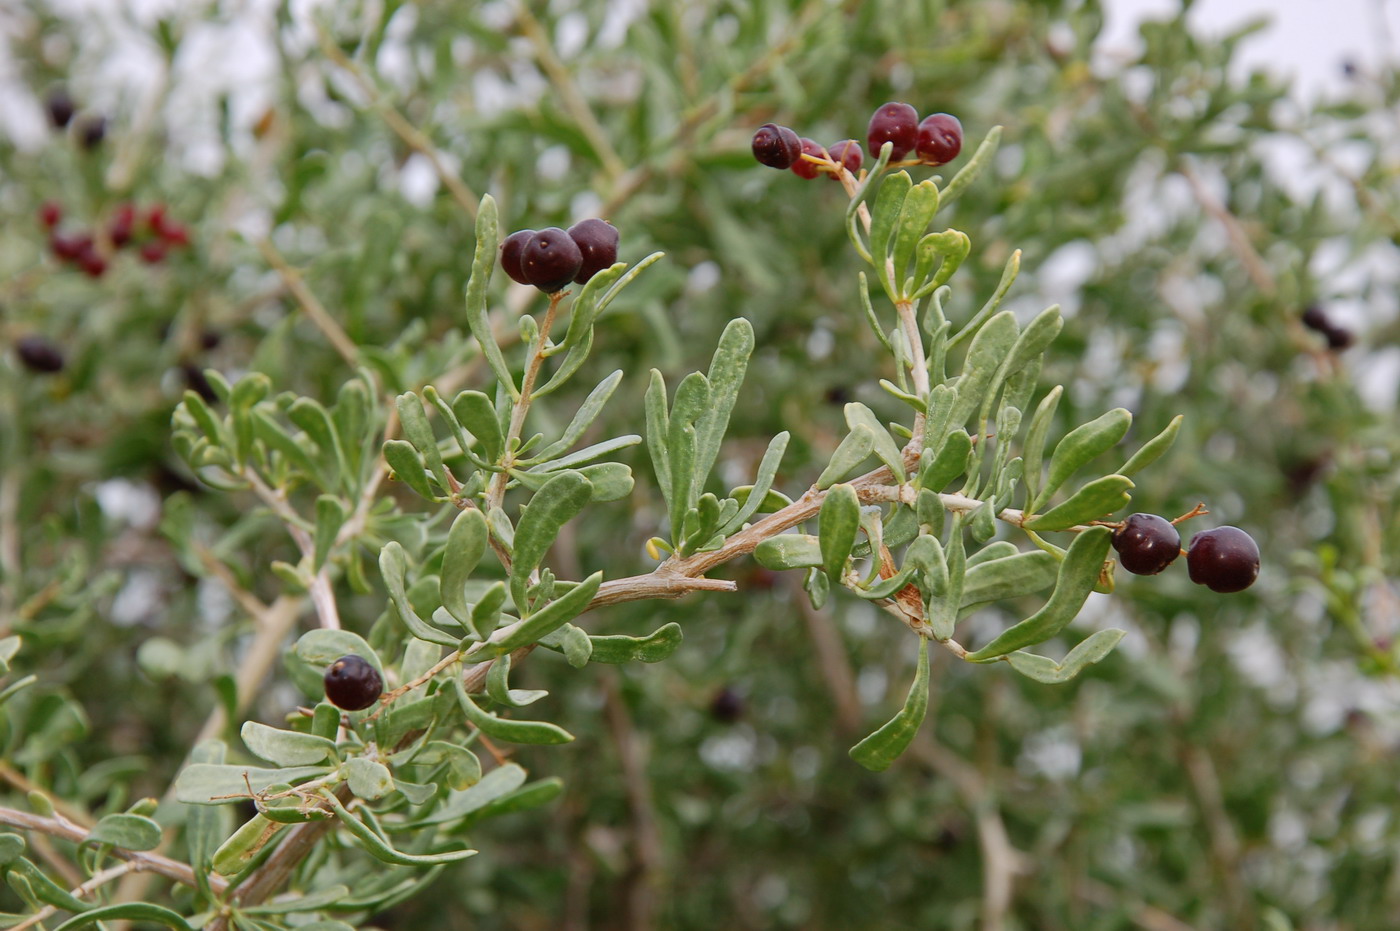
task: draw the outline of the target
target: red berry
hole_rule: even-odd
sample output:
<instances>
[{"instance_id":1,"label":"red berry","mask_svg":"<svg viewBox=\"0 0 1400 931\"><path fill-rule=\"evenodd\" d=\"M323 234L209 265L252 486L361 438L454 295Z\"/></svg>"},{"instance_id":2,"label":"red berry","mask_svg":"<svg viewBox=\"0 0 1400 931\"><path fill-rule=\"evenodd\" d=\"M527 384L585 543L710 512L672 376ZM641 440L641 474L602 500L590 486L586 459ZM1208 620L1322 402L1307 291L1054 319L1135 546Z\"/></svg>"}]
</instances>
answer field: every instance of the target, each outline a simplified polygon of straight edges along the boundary
<instances>
[{"instance_id":1,"label":"red berry","mask_svg":"<svg viewBox=\"0 0 1400 931\"><path fill-rule=\"evenodd\" d=\"M1176 559L1180 552L1180 536L1175 526L1160 516L1143 513L1135 513L1127 518L1122 527L1115 532L1112 542L1114 549L1118 552L1120 564L1129 572L1140 575L1155 575L1162 571Z\"/></svg>"},{"instance_id":2,"label":"red berry","mask_svg":"<svg viewBox=\"0 0 1400 931\"><path fill-rule=\"evenodd\" d=\"M324 675L325 696L330 702L345 710L356 711L368 708L378 700L383 691L383 681L378 671L367 661L358 655L350 654L341 657L329 666Z\"/></svg>"},{"instance_id":3,"label":"red berry","mask_svg":"<svg viewBox=\"0 0 1400 931\"><path fill-rule=\"evenodd\" d=\"M521 260L524 247L535 234L535 230L525 229L513 233L502 242L500 249L501 253L500 260L502 268L510 278L518 283L527 285L531 282L525 277Z\"/></svg>"},{"instance_id":4,"label":"red berry","mask_svg":"<svg viewBox=\"0 0 1400 931\"><path fill-rule=\"evenodd\" d=\"M878 108L869 121L867 138L868 148L876 158L886 142L891 142L893 146L889 161L894 162L902 159L915 148L918 140L919 118L916 110L908 103L890 102Z\"/></svg>"},{"instance_id":5,"label":"red berry","mask_svg":"<svg viewBox=\"0 0 1400 931\"><path fill-rule=\"evenodd\" d=\"M16 355L21 363L32 371L40 373L55 373L63 370L65 363L64 356L59 348L41 336L30 335L19 338L15 344Z\"/></svg>"},{"instance_id":6,"label":"red berry","mask_svg":"<svg viewBox=\"0 0 1400 931\"><path fill-rule=\"evenodd\" d=\"M79 266L89 277L98 278L106 273L108 266L107 260L93 247L88 247L78 257L77 262Z\"/></svg>"},{"instance_id":7,"label":"red berry","mask_svg":"<svg viewBox=\"0 0 1400 931\"><path fill-rule=\"evenodd\" d=\"M50 236L50 248L56 257L65 261L77 261L86 253L93 250L93 239L91 235L85 234L80 234L69 236L55 233Z\"/></svg>"},{"instance_id":8,"label":"red berry","mask_svg":"<svg viewBox=\"0 0 1400 931\"><path fill-rule=\"evenodd\" d=\"M190 237L188 227L182 224L165 218L159 233L160 237L169 245L175 247L183 247L189 245Z\"/></svg>"},{"instance_id":9,"label":"red berry","mask_svg":"<svg viewBox=\"0 0 1400 931\"><path fill-rule=\"evenodd\" d=\"M864 154L860 145L856 140L848 139L837 142L827 148L832 159L842 165L849 172L854 175L858 172L863 162ZM834 173L828 176L835 180L839 180L839 175Z\"/></svg>"},{"instance_id":10,"label":"red berry","mask_svg":"<svg viewBox=\"0 0 1400 931\"><path fill-rule=\"evenodd\" d=\"M131 241L135 222L135 208L130 204L122 204L116 209L109 227L109 236L113 245L120 248Z\"/></svg>"},{"instance_id":11,"label":"red berry","mask_svg":"<svg viewBox=\"0 0 1400 931\"><path fill-rule=\"evenodd\" d=\"M558 228L548 228L538 232L526 243L521 256L521 268L528 282L546 293L557 292L572 282L582 266L583 258L581 250L567 232Z\"/></svg>"},{"instance_id":12,"label":"red berry","mask_svg":"<svg viewBox=\"0 0 1400 931\"><path fill-rule=\"evenodd\" d=\"M148 208L145 220L150 231L161 236L166 220L166 207L162 204L156 204Z\"/></svg>"},{"instance_id":13,"label":"red berry","mask_svg":"<svg viewBox=\"0 0 1400 931\"><path fill-rule=\"evenodd\" d=\"M760 127L753 137L752 150L756 159L763 165L781 170L791 167L801 154L801 146L799 138L794 131L787 127L769 123Z\"/></svg>"},{"instance_id":14,"label":"red berry","mask_svg":"<svg viewBox=\"0 0 1400 931\"><path fill-rule=\"evenodd\" d=\"M1197 533L1188 547L1187 560L1190 580L1221 593L1238 592L1250 587L1257 577L1260 567L1260 552L1254 540L1244 531L1231 525Z\"/></svg>"},{"instance_id":15,"label":"red berry","mask_svg":"<svg viewBox=\"0 0 1400 931\"><path fill-rule=\"evenodd\" d=\"M163 261L167 253L167 244L162 240L149 240L141 245L139 252L141 260L147 264L157 264Z\"/></svg>"},{"instance_id":16,"label":"red berry","mask_svg":"<svg viewBox=\"0 0 1400 931\"><path fill-rule=\"evenodd\" d=\"M817 164L800 157L792 163L791 170L800 177L810 180L817 178L821 171L821 167ZM801 154L826 159L830 156L825 149L810 139L804 137L800 139Z\"/></svg>"},{"instance_id":17,"label":"red berry","mask_svg":"<svg viewBox=\"0 0 1400 931\"><path fill-rule=\"evenodd\" d=\"M62 217L62 210L59 204L53 201L46 201L41 206L39 213L39 219L43 226L51 230L55 228L61 221Z\"/></svg>"},{"instance_id":18,"label":"red berry","mask_svg":"<svg viewBox=\"0 0 1400 931\"><path fill-rule=\"evenodd\" d=\"M959 120L950 114L939 113L928 116L919 124L916 147L917 154L921 160L935 165L946 163L957 157L961 150L963 142L963 131Z\"/></svg>"},{"instance_id":19,"label":"red berry","mask_svg":"<svg viewBox=\"0 0 1400 931\"><path fill-rule=\"evenodd\" d=\"M581 221L568 229L567 233L578 247L582 256L582 265L573 280L580 284L585 283L600 271L609 267L617 261L619 234L616 228L602 219L592 218Z\"/></svg>"}]
</instances>

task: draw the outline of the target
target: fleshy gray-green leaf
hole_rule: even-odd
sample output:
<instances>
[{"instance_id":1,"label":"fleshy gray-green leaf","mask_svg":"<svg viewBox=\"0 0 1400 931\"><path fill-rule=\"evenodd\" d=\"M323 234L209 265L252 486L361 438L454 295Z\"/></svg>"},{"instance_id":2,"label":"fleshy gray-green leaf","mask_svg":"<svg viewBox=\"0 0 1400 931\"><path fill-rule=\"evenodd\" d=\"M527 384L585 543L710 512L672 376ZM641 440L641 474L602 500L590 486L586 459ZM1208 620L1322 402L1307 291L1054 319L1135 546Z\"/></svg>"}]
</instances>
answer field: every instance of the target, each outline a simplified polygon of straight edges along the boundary
<instances>
[{"instance_id":1,"label":"fleshy gray-green leaf","mask_svg":"<svg viewBox=\"0 0 1400 931\"><path fill-rule=\"evenodd\" d=\"M927 712L929 693L928 639L921 637L915 678L902 709L893 719L850 749L849 754L858 764L872 771L884 771L906 750L916 734Z\"/></svg>"}]
</instances>

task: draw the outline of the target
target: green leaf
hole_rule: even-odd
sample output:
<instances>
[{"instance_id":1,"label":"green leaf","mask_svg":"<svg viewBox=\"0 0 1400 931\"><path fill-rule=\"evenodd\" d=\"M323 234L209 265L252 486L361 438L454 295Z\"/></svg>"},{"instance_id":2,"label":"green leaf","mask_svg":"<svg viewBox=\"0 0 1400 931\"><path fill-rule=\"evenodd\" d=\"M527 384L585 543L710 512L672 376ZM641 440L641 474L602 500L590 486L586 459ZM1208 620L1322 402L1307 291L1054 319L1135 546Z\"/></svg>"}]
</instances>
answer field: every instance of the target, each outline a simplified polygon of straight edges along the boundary
<instances>
[{"instance_id":1,"label":"green leaf","mask_svg":"<svg viewBox=\"0 0 1400 931\"><path fill-rule=\"evenodd\" d=\"M323 629L318 628L304 633L294 646L294 654L306 663L314 667L324 668L343 656L351 654L357 655L366 660L383 676L384 672L382 663L376 652L363 638L351 631Z\"/></svg>"},{"instance_id":2,"label":"green leaf","mask_svg":"<svg viewBox=\"0 0 1400 931\"><path fill-rule=\"evenodd\" d=\"M1079 534L1069 548L1059 570L1055 588L1049 600L1039 611L1005 631L988 644L965 658L972 662L984 662L996 659L1013 651L1045 641L1059 633L1077 615L1096 584L1111 541L1111 533L1106 527L1094 527Z\"/></svg>"},{"instance_id":3,"label":"green leaf","mask_svg":"<svg viewBox=\"0 0 1400 931\"><path fill-rule=\"evenodd\" d=\"M549 480L531 499L515 529L514 553L509 580L512 597L518 610L522 612L526 610L526 590L529 576L538 566L565 523L574 518L588 503L592 495L591 484L577 472L565 471Z\"/></svg>"},{"instance_id":4,"label":"green leaf","mask_svg":"<svg viewBox=\"0 0 1400 931\"><path fill-rule=\"evenodd\" d=\"M253 754L278 766L314 765L324 762L335 753L335 741L316 735L274 728L254 721L247 721L242 726L240 734L245 744Z\"/></svg>"},{"instance_id":5,"label":"green leaf","mask_svg":"<svg viewBox=\"0 0 1400 931\"><path fill-rule=\"evenodd\" d=\"M1129 492L1134 486L1133 480L1121 475L1108 475L1087 483L1068 499L1044 514L1036 516L1026 521L1023 526L1036 532L1066 530L1073 526L1104 517L1126 506L1130 500Z\"/></svg>"},{"instance_id":6,"label":"green leaf","mask_svg":"<svg viewBox=\"0 0 1400 931\"><path fill-rule=\"evenodd\" d=\"M600 571L572 587L569 591L514 625L498 630L488 642L498 653L506 652L531 644L570 621L586 609L600 586L604 574Z\"/></svg>"},{"instance_id":7,"label":"green leaf","mask_svg":"<svg viewBox=\"0 0 1400 931\"><path fill-rule=\"evenodd\" d=\"M920 487L933 492L940 492L956 479L966 473L969 456L973 448L972 437L960 428L956 428L945 437L936 454L929 456L926 465L922 467L918 480Z\"/></svg>"},{"instance_id":8,"label":"green leaf","mask_svg":"<svg viewBox=\"0 0 1400 931\"><path fill-rule=\"evenodd\" d=\"M900 449L883 425L870 408L860 402L850 402L844 406L844 416L848 427L853 430L859 425L864 425L870 429L873 439L873 451L882 462L889 467L896 480L900 483L905 482L907 478Z\"/></svg>"},{"instance_id":9,"label":"green leaf","mask_svg":"<svg viewBox=\"0 0 1400 931\"><path fill-rule=\"evenodd\" d=\"M636 445L641 442L641 436L629 434L596 443L561 458L538 465L524 475L545 475L568 468L571 468L616 451ZM512 471L513 476L521 477L522 473Z\"/></svg>"},{"instance_id":10,"label":"green leaf","mask_svg":"<svg viewBox=\"0 0 1400 931\"><path fill-rule=\"evenodd\" d=\"M511 655L507 653L497 658L488 671L486 686L488 696L498 704L514 708L524 707L549 695L548 690L533 690L511 689L508 684L511 667Z\"/></svg>"},{"instance_id":11,"label":"green leaf","mask_svg":"<svg viewBox=\"0 0 1400 931\"><path fill-rule=\"evenodd\" d=\"M421 454L429 472L435 477L442 488L447 489L451 487L446 477L447 471L443 461L437 439L418 395L411 391L397 396L396 403L401 428L405 437Z\"/></svg>"},{"instance_id":12,"label":"green leaf","mask_svg":"<svg viewBox=\"0 0 1400 931\"><path fill-rule=\"evenodd\" d=\"M454 685L461 708L468 721L488 737L506 742L535 745L555 745L574 741L573 735L557 725L546 721L528 721L502 718L484 711L472 701L459 678L453 678Z\"/></svg>"},{"instance_id":13,"label":"green leaf","mask_svg":"<svg viewBox=\"0 0 1400 931\"><path fill-rule=\"evenodd\" d=\"M679 624L672 622L659 628L648 636L640 638L622 635L590 636L593 648L591 660L595 662L618 664L631 661L654 663L666 659L678 649L683 639L683 633Z\"/></svg>"},{"instance_id":14,"label":"green leaf","mask_svg":"<svg viewBox=\"0 0 1400 931\"><path fill-rule=\"evenodd\" d=\"M916 572L932 573L935 580L947 575L942 546L935 537L925 534L918 537L905 554L904 563L893 576L878 580L867 589L854 591L860 597L871 600L891 597L910 583L911 578Z\"/></svg>"},{"instance_id":15,"label":"green leaf","mask_svg":"<svg viewBox=\"0 0 1400 931\"><path fill-rule=\"evenodd\" d=\"M730 321L721 335L708 372L708 405L695 421L696 439L696 452L694 470L696 489L702 489L719 452L736 401L745 376L749 359L754 347L754 331L748 320L741 317Z\"/></svg>"},{"instance_id":16,"label":"green leaf","mask_svg":"<svg viewBox=\"0 0 1400 931\"><path fill-rule=\"evenodd\" d=\"M1116 408L1066 434L1057 445L1051 457L1048 477L1033 502L1031 510L1038 510L1063 483L1080 468L1121 441L1131 424L1132 416L1126 409Z\"/></svg>"},{"instance_id":17,"label":"green leaf","mask_svg":"<svg viewBox=\"0 0 1400 931\"><path fill-rule=\"evenodd\" d=\"M928 639L920 637L918 658L915 678L902 709L893 719L850 749L849 754L858 764L872 771L884 771L907 749L921 725L927 711L929 696L929 674Z\"/></svg>"},{"instance_id":18,"label":"green leaf","mask_svg":"<svg viewBox=\"0 0 1400 931\"><path fill-rule=\"evenodd\" d=\"M319 910L336 905L350 896L350 890L346 885L336 884L290 899L283 899L267 904L244 907L240 909L244 914L267 915L275 915ZM309 925L297 925L298 931L304 931Z\"/></svg>"},{"instance_id":19,"label":"green leaf","mask_svg":"<svg viewBox=\"0 0 1400 931\"><path fill-rule=\"evenodd\" d=\"M250 786L255 794L276 783L295 784L302 780L326 774L329 768L324 766L308 766L271 769L225 764L194 763L182 770L174 784L177 800L188 804L205 805L229 804L246 798Z\"/></svg>"},{"instance_id":20,"label":"green leaf","mask_svg":"<svg viewBox=\"0 0 1400 931\"><path fill-rule=\"evenodd\" d=\"M23 837L17 834L9 833L0 833L0 868L14 861L22 855L26 848L26 843Z\"/></svg>"},{"instance_id":21,"label":"green leaf","mask_svg":"<svg viewBox=\"0 0 1400 931\"><path fill-rule=\"evenodd\" d=\"M316 445L320 453L321 468L330 474L328 484L333 485L349 472L339 432L332 418L324 406L310 398L300 397L287 410L287 417L306 434Z\"/></svg>"},{"instance_id":22,"label":"green leaf","mask_svg":"<svg viewBox=\"0 0 1400 931\"><path fill-rule=\"evenodd\" d=\"M880 185L871 214L871 224L869 242L869 251L878 274L890 299L895 300L898 296L898 283L891 279L887 261L890 251L890 245L902 213L904 201L913 186L912 180L906 170L885 176Z\"/></svg>"},{"instance_id":23,"label":"green leaf","mask_svg":"<svg viewBox=\"0 0 1400 931\"><path fill-rule=\"evenodd\" d=\"M991 160L997 149L1004 129L999 125L992 128L972 156L957 173L942 192L941 205L946 206L956 200L977 178Z\"/></svg>"},{"instance_id":24,"label":"green leaf","mask_svg":"<svg viewBox=\"0 0 1400 931\"><path fill-rule=\"evenodd\" d=\"M1121 640L1126 632L1120 629L1110 628L1096 632L1072 649L1062 662L1058 664L1046 657L1019 651L1008 654L1006 659L1019 673L1042 683L1059 684L1072 680L1087 666L1098 662L1107 657Z\"/></svg>"},{"instance_id":25,"label":"green leaf","mask_svg":"<svg viewBox=\"0 0 1400 931\"><path fill-rule=\"evenodd\" d=\"M968 567L965 575L960 608L965 609L971 606L1019 597L1046 589L1056 582L1061 561L1052 554L1042 550L1034 550L978 562L974 566L972 558L968 560Z\"/></svg>"},{"instance_id":26,"label":"green leaf","mask_svg":"<svg viewBox=\"0 0 1400 931\"><path fill-rule=\"evenodd\" d=\"M780 570L799 568L822 567L825 562L819 537L807 534L780 534L761 541L753 551L754 559L762 566L769 569Z\"/></svg>"},{"instance_id":27,"label":"green leaf","mask_svg":"<svg viewBox=\"0 0 1400 931\"><path fill-rule=\"evenodd\" d=\"M488 286L497 261L499 235L496 203L489 194L482 197L476 220L476 241L471 273L465 292L467 324L481 347L483 354L499 381L508 391L513 401L521 396L491 328L486 307Z\"/></svg>"},{"instance_id":28,"label":"green leaf","mask_svg":"<svg viewBox=\"0 0 1400 931\"><path fill-rule=\"evenodd\" d=\"M425 622L416 612L409 598L406 587L407 557L403 547L396 541L390 541L380 551L379 566L394 611L412 635L427 642L456 647L462 638L445 632Z\"/></svg>"},{"instance_id":29,"label":"green leaf","mask_svg":"<svg viewBox=\"0 0 1400 931\"><path fill-rule=\"evenodd\" d=\"M254 409L249 413L256 437L269 447L282 455L290 464L324 489L331 486L313 460L311 456L289 433L262 411Z\"/></svg>"},{"instance_id":30,"label":"green leaf","mask_svg":"<svg viewBox=\"0 0 1400 931\"><path fill-rule=\"evenodd\" d=\"M486 461L493 464L500 462L504 449L504 436L493 404L486 395L478 391L463 391L456 396L452 403L452 411L458 420L481 446L483 455Z\"/></svg>"},{"instance_id":31,"label":"green leaf","mask_svg":"<svg viewBox=\"0 0 1400 931\"><path fill-rule=\"evenodd\" d=\"M470 507L461 512L451 525L445 547L439 584L439 592L442 605L461 625L475 631L472 623L471 608L466 599L466 586L471 575L485 553L489 540L489 532L485 516L478 508Z\"/></svg>"},{"instance_id":32,"label":"green leaf","mask_svg":"<svg viewBox=\"0 0 1400 931\"><path fill-rule=\"evenodd\" d=\"M842 441L835 450L830 461L817 480L816 485L817 489L824 489L847 477L869 457L875 445L875 435L866 424L858 424Z\"/></svg>"},{"instance_id":33,"label":"green leaf","mask_svg":"<svg viewBox=\"0 0 1400 931\"><path fill-rule=\"evenodd\" d=\"M736 514L720 528L720 532L727 535L738 530L762 507L770 492L790 438L789 431L782 431L771 440L759 465L754 484Z\"/></svg>"},{"instance_id":34,"label":"green leaf","mask_svg":"<svg viewBox=\"0 0 1400 931\"><path fill-rule=\"evenodd\" d=\"M698 491L696 468L699 441L695 425L705 414L710 405L711 391L708 379L697 371L683 379L677 388L670 415L667 440L671 491L668 501L673 543L680 545L685 513L694 506Z\"/></svg>"},{"instance_id":35,"label":"green leaf","mask_svg":"<svg viewBox=\"0 0 1400 931\"><path fill-rule=\"evenodd\" d=\"M668 440L669 432L669 414L667 404L667 391L664 379L659 371L652 369L648 388L645 394L646 438L649 453L658 485L665 499L670 501L672 488Z\"/></svg>"},{"instance_id":36,"label":"green leaf","mask_svg":"<svg viewBox=\"0 0 1400 931\"><path fill-rule=\"evenodd\" d=\"M1042 400L1031 419L1022 451L1023 465L1023 479L1027 492L1027 501L1033 501L1037 496L1042 476L1041 466L1045 444L1053 421L1053 417L1063 392L1063 386L1055 386Z\"/></svg>"},{"instance_id":37,"label":"green leaf","mask_svg":"<svg viewBox=\"0 0 1400 931\"><path fill-rule=\"evenodd\" d=\"M177 913L164 907L147 903L121 903L93 908L71 918L56 927L54 931L71 931L96 924L103 921L140 921L153 923L183 931L193 931L190 925Z\"/></svg>"},{"instance_id":38,"label":"green leaf","mask_svg":"<svg viewBox=\"0 0 1400 931\"><path fill-rule=\"evenodd\" d=\"M491 584L473 607L470 620L472 627L483 637L490 635L498 626L506 597L505 582L498 581Z\"/></svg>"},{"instance_id":39,"label":"green leaf","mask_svg":"<svg viewBox=\"0 0 1400 931\"><path fill-rule=\"evenodd\" d=\"M107 815L101 818L84 839L84 843L94 843L107 844L133 851L144 851L153 849L160 845L162 838L161 826L150 818L135 814L118 813Z\"/></svg>"},{"instance_id":40,"label":"green leaf","mask_svg":"<svg viewBox=\"0 0 1400 931\"><path fill-rule=\"evenodd\" d=\"M407 854L396 849L370 827L346 809L344 805L331 793L326 793L324 797L341 821L372 856L386 863L411 866L428 865L451 862L474 855L477 851L473 849L461 849L441 852L436 854Z\"/></svg>"},{"instance_id":41,"label":"green leaf","mask_svg":"<svg viewBox=\"0 0 1400 931\"><path fill-rule=\"evenodd\" d=\"M1176 415L1164 430L1143 445L1118 471L1119 475L1130 476L1153 463L1169 450L1178 434L1185 415Z\"/></svg>"},{"instance_id":42,"label":"green leaf","mask_svg":"<svg viewBox=\"0 0 1400 931\"><path fill-rule=\"evenodd\" d=\"M533 782L486 804L471 814L468 820L469 825L488 818L536 808L553 800L561 794L564 782L556 776Z\"/></svg>"},{"instance_id":43,"label":"green leaf","mask_svg":"<svg viewBox=\"0 0 1400 931\"><path fill-rule=\"evenodd\" d=\"M389 769L379 762L362 757L353 757L345 763L344 771L350 790L359 798L373 800L383 797L394 790L395 784Z\"/></svg>"},{"instance_id":44,"label":"green leaf","mask_svg":"<svg viewBox=\"0 0 1400 931\"><path fill-rule=\"evenodd\" d=\"M939 205L939 190L930 178L910 187L904 199L894 233L891 253L895 286L898 294L909 298L922 282L912 281L913 288L905 288L906 275L913 273L908 266Z\"/></svg>"},{"instance_id":45,"label":"green leaf","mask_svg":"<svg viewBox=\"0 0 1400 931\"><path fill-rule=\"evenodd\" d=\"M397 478L402 481L413 491L427 500L434 501L439 497L433 490L427 478L423 463L415 447L407 441L395 439L386 441L383 445L383 457Z\"/></svg>"},{"instance_id":46,"label":"green leaf","mask_svg":"<svg viewBox=\"0 0 1400 931\"><path fill-rule=\"evenodd\" d=\"M187 389L184 393L182 405L211 444L218 446L227 446L227 437L221 423L201 396L195 392Z\"/></svg>"},{"instance_id":47,"label":"green leaf","mask_svg":"<svg viewBox=\"0 0 1400 931\"><path fill-rule=\"evenodd\" d=\"M316 501L316 518L314 532L314 550L312 570L318 572L325 563L335 543L339 532L348 516L341 500L334 495L320 495Z\"/></svg>"},{"instance_id":48,"label":"green leaf","mask_svg":"<svg viewBox=\"0 0 1400 931\"><path fill-rule=\"evenodd\" d=\"M516 763L507 763L488 772L469 788L451 791L445 801L434 811L420 820L392 825L389 830L400 832L420 830L425 827L456 822L465 816L520 788L527 779L527 772Z\"/></svg>"},{"instance_id":49,"label":"green leaf","mask_svg":"<svg viewBox=\"0 0 1400 931\"><path fill-rule=\"evenodd\" d=\"M837 484L829 489L822 503L819 515L819 541L822 557L822 565L830 582L834 585L839 585L846 562L855 543L860 524L860 506L855 490L849 484Z\"/></svg>"},{"instance_id":50,"label":"green leaf","mask_svg":"<svg viewBox=\"0 0 1400 931\"><path fill-rule=\"evenodd\" d=\"M620 383L623 372L619 369L603 379L593 390L581 405L561 437L530 459L529 464L548 461L572 447L601 413L604 407ZM579 313L576 306L574 313Z\"/></svg>"},{"instance_id":51,"label":"green leaf","mask_svg":"<svg viewBox=\"0 0 1400 931\"><path fill-rule=\"evenodd\" d=\"M979 333L984 323L997 309L1017 277L1020 268L1021 250L1015 250L1008 259L997 287L986 303L947 343L946 349L951 350L964 341Z\"/></svg>"},{"instance_id":52,"label":"green leaf","mask_svg":"<svg viewBox=\"0 0 1400 931\"><path fill-rule=\"evenodd\" d=\"M1002 371L1002 366L1018 337L1018 328L1014 314L1010 311L1004 311L989 319L972 340L957 386L957 397L951 416L951 425L961 427L990 395L994 394L1000 386L996 379Z\"/></svg>"}]
</instances>

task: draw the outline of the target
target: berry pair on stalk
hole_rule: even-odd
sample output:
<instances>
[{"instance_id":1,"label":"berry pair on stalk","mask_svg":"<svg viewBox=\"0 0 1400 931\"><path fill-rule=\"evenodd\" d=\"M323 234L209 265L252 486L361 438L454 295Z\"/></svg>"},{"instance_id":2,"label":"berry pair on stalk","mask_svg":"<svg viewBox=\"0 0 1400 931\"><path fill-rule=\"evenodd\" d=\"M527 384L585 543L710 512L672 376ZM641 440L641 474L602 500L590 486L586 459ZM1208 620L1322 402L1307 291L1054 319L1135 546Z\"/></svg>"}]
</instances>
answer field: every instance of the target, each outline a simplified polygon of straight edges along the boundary
<instances>
[{"instance_id":1,"label":"berry pair on stalk","mask_svg":"<svg viewBox=\"0 0 1400 931\"><path fill-rule=\"evenodd\" d=\"M508 276L520 284L531 285L546 293L554 293L573 283L584 284L599 272L609 267L617 261L619 233L609 222L595 218L581 221L568 229L520 230L507 237L501 245L501 266Z\"/></svg>"},{"instance_id":2,"label":"berry pair on stalk","mask_svg":"<svg viewBox=\"0 0 1400 931\"><path fill-rule=\"evenodd\" d=\"M892 145L890 164L905 160L913 152L917 163L939 165L950 161L960 153L963 139L960 121L950 114L937 113L920 120L917 111L908 103L890 102L877 109L868 123L867 142L871 153L879 153L886 142ZM858 140L846 139L824 148L808 138L800 137L790 128L770 123L759 128L752 139L752 149L756 160L770 168L790 169L804 179L814 179L824 171L835 180L837 172L813 159L830 161L854 174L859 171L865 155Z\"/></svg>"},{"instance_id":3,"label":"berry pair on stalk","mask_svg":"<svg viewBox=\"0 0 1400 931\"><path fill-rule=\"evenodd\" d=\"M1231 525L1196 533L1186 551L1188 570L1191 581L1221 593L1238 592L1250 587L1257 577L1260 567L1260 554L1256 542L1244 531ZM1121 565L1129 572L1141 575L1157 575L1173 562L1181 552L1180 536L1173 522L1154 514L1136 513L1125 520L1114 534L1112 541Z\"/></svg>"}]
</instances>

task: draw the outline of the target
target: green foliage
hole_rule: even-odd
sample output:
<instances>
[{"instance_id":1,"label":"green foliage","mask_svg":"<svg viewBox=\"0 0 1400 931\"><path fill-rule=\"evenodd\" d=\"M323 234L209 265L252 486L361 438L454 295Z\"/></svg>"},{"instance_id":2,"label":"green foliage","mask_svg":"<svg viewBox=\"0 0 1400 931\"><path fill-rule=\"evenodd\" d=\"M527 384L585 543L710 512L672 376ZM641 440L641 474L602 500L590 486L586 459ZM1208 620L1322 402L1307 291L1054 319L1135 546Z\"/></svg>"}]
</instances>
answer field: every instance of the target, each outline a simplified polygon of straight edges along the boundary
<instances>
[{"instance_id":1,"label":"green foliage","mask_svg":"<svg viewBox=\"0 0 1400 931\"><path fill-rule=\"evenodd\" d=\"M228 22L196 7L154 22L147 43L170 78L149 97L98 85L111 40L43 3L21 12L8 47L34 104L58 82L110 123L105 144L84 152L72 131L0 145L0 780L2 913L63 928L114 922L218 928L868 925L940 928L1156 924L1385 927L1397 911L1388 698L1373 687L1400 672L1391 622L1399 546L1395 398L1359 378L1394 334L1396 75L1389 65L1306 113L1268 76L1239 76L1234 52L1247 33L1202 40L1178 17L1145 25L1135 60L1099 64L1099 3L968 3L646 5L633 17L609 7L341 6L311 16L287 4L254 31L274 62L256 101L231 87L192 124L191 50ZM747 136L770 118L822 142L860 134L871 108L891 98L960 115L967 152L940 170L867 153L867 178L811 184L753 163ZM1130 509L1184 515L1200 500L1215 513L1180 526L1245 525L1266 552L1258 586L1225 598L1191 587L1182 560L1155 578L1114 577L1110 530ZM601 214L621 230L621 261L551 298L494 274L503 235ZM118 248L100 278L54 259L36 215L45 200L62 204L61 232L110 231L123 203L136 203L136 245L157 240L150 205L187 224L192 244L151 265ZM354 713L321 701L325 666L353 652L383 675L383 699ZM1286 136L1342 194L1310 191L1277 170L1265 145ZM64 370L46 375L21 365L16 342L34 333L60 345ZM1314 302L1361 331L1344 353L1300 316ZM1145 202L1173 207L1143 223Z\"/></svg>"}]
</instances>

